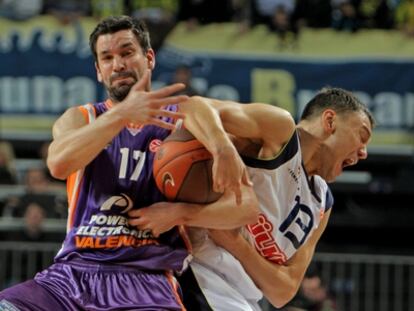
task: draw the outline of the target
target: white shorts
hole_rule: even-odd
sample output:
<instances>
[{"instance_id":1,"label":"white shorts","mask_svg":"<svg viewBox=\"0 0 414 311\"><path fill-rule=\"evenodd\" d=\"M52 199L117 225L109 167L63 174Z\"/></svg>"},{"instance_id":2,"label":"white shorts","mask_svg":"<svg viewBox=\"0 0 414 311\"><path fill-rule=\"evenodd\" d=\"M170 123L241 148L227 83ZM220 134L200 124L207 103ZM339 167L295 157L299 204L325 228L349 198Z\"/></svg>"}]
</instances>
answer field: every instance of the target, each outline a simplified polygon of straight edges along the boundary
<instances>
[{"instance_id":1,"label":"white shorts","mask_svg":"<svg viewBox=\"0 0 414 311\"><path fill-rule=\"evenodd\" d=\"M212 240L205 238L204 241L197 246L193 254L194 257L190 264L190 269L199 288L206 302L209 307L205 308L198 306L192 306L195 308L204 310L225 311L232 311L236 310L247 311L257 311L262 309L259 306L258 301L263 297L261 292L247 274L238 260L228 252L222 248L217 246ZM183 290L185 294L187 286L183 284Z\"/></svg>"}]
</instances>

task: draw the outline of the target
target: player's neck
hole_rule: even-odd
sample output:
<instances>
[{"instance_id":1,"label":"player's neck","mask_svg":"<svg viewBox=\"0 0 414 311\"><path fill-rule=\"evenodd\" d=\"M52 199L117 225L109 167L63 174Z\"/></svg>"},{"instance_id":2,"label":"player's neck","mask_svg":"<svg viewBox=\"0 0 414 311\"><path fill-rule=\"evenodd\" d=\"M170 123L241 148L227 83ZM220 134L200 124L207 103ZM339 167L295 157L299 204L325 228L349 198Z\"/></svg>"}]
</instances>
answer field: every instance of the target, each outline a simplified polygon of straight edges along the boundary
<instances>
[{"instance_id":1,"label":"player's neck","mask_svg":"<svg viewBox=\"0 0 414 311\"><path fill-rule=\"evenodd\" d=\"M317 161L318 159L317 155L321 145L318 139L308 131L302 127L298 126L297 129L301 149L302 159L304 166L309 177L315 174L317 169L318 165Z\"/></svg>"}]
</instances>

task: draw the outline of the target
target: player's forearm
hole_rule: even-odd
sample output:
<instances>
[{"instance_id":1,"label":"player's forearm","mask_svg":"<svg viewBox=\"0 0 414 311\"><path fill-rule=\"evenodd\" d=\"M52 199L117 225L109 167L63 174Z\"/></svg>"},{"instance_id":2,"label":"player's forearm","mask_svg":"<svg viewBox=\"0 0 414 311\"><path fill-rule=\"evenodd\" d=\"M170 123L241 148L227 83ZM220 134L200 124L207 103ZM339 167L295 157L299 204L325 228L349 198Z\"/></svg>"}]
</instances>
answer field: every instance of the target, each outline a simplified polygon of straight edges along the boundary
<instances>
[{"instance_id":1,"label":"player's forearm","mask_svg":"<svg viewBox=\"0 0 414 311\"><path fill-rule=\"evenodd\" d=\"M245 239L240 236L238 240L233 242L233 246L225 247L229 252L239 260L246 271L271 304L279 308L283 306L293 298L298 289L302 278L297 278L293 270L289 267L272 263L260 255L253 246L248 243Z\"/></svg>"},{"instance_id":2,"label":"player's forearm","mask_svg":"<svg viewBox=\"0 0 414 311\"><path fill-rule=\"evenodd\" d=\"M213 156L215 156L227 148L234 148L233 144L224 129L217 110L212 106L212 102L210 99L198 96L193 96L186 103L180 106L180 111L185 113L186 117L184 123L185 127L200 141Z\"/></svg>"},{"instance_id":3,"label":"player's forearm","mask_svg":"<svg viewBox=\"0 0 414 311\"><path fill-rule=\"evenodd\" d=\"M221 198L215 202L205 205L197 205L185 204L176 206L181 209L180 210L179 214L182 215L180 223L189 226L217 229L231 229L240 227L257 221L258 213L258 203L256 197L252 188L247 186L243 186L242 193L243 196L241 205L236 205L234 201L234 195L226 191Z\"/></svg>"},{"instance_id":4,"label":"player's forearm","mask_svg":"<svg viewBox=\"0 0 414 311\"><path fill-rule=\"evenodd\" d=\"M239 260L246 271L257 285L263 292L266 298L276 307L281 307L291 300L297 292L307 269L313 257L317 243L326 227L330 216L331 209L325 215L318 228L312 234L307 242L298 249L294 256L283 265L279 265L271 262L260 255L249 243L239 236L239 240L223 246Z\"/></svg>"},{"instance_id":5,"label":"player's forearm","mask_svg":"<svg viewBox=\"0 0 414 311\"><path fill-rule=\"evenodd\" d=\"M125 121L114 112L108 111L92 123L78 128L65 131L58 130L57 136L50 145L47 163L52 175L56 178L65 179L73 172L84 167L92 161L111 141L125 125Z\"/></svg>"}]
</instances>

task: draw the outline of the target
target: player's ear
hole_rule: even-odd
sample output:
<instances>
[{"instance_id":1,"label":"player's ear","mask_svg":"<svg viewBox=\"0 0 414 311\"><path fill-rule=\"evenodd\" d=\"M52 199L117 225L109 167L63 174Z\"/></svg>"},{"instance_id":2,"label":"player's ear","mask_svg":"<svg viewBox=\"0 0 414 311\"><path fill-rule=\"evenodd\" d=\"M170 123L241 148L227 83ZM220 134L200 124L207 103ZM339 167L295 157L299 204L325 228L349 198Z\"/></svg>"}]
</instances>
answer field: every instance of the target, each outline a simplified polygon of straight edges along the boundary
<instances>
[{"instance_id":1,"label":"player's ear","mask_svg":"<svg viewBox=\"0 0 414 311\"><path fill-rule=\"evenodd\" d=\"M96 61L95 63L95 67L97 75L97 79L100 83L101 82L103 81L101 73L98 65Z\"/></svg>"},{"instance_id":2,"label":"player's ear","mask_svg":"<svg viewBox=\"0 0 414 311\"><path fill-rule=\"evenodd\" d=\"M148 68L151 70L153 70L155 67L155 53L153 49L148 49L148 51L146 53L147 60L148 64Z\"/></svg>"},{"instance_id":3,"label":"player's ear","mask_svg":"<svg viewBox=\"0 0 414 311\"><path fill-rule=\"evenodd\" d=\"M325 133L330 134L334 134L334 133L336 129L336 120L337 120L336 116L337 116L335 111L331 109L326 109L322 114L322 122Z\"/></svg>"}]
</instances>

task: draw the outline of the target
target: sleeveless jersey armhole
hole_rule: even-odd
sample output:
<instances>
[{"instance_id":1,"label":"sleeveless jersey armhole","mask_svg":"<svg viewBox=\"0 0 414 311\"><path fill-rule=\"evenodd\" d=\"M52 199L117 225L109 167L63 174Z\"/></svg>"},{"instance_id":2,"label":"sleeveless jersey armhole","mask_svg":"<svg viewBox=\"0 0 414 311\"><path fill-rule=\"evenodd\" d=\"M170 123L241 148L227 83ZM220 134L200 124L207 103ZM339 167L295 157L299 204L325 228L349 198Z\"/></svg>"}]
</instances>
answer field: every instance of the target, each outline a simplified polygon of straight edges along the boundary
<instances>
[{"instance_id":1,"label":"sleeveless jersey armhole","mask_svg":"<svg viewBox=\"0 0 414 311\"><path fill-rule=\"evenodd\" d=\"M94 107L91 103L86 104L81 106L78 106L78 108L82 114L88 124L90 123L96 119L96 111Z\"/></svg>"}]
</instances>

